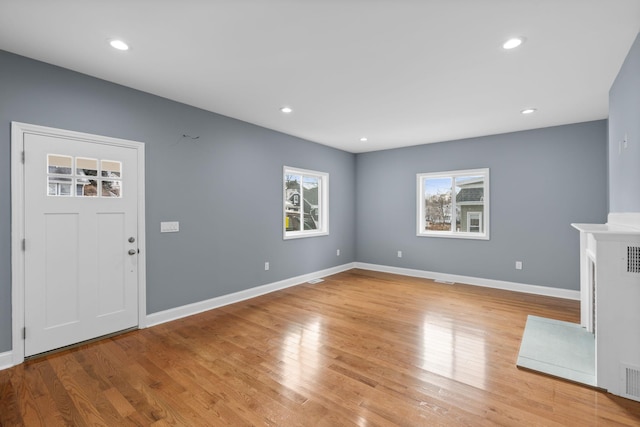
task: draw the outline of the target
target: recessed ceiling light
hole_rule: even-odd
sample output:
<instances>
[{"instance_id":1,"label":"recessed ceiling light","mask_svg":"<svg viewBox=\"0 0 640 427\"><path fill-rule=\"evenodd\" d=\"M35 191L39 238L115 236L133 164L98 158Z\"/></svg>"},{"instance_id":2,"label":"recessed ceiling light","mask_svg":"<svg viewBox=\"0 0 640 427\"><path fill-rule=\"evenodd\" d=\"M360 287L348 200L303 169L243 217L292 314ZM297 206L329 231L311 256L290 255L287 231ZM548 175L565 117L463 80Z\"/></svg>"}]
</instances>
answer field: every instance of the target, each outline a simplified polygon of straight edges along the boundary
<instances>
[{"instance_id":1,"label":"recessed ceiling light","mask_svg":"<svg viewBox=\"0 0 640 427\"><path fill-rule=\"evenodd\" d=\"M110 45L114 48L118 50L125 51L129 49L129 47L124 41L120 40L111 40L110 43Z\"/></svg>"},{"instance_id":2,"label":"recessed ceiling light","mask_svg":"<svg viewBox=\"0 0 640 427\"><path fill-rule=\"evenodd\" d=\"M526 108L528 109L521 110L521 114L526 115L535 113L538 110L535 108Z\"/></svg>"},{"instance_id":3,"label":"recessed ceiling light","mask_svg":"<svg viewBox=\"0 0 640 427\"><path fill-rule=\"evenodd\" d=\"M361 142L365 142L369 140L368 139L367 137L361 137L360 140Z\"/></svg>"},{"instance_id":4,"label":"recessed ceiling light","mask_svg":"<svg viewBox=\"0 0 640 427\"><path fill-rule=\"evenodd\" d=\"M281 107L280 110L283 113L288 114L292 112L293 111L291 107L285 106L283 107Z\"/></svg>"},{"instance_id":5,"label":"recessed ceiling light","mask_svg":"<svg viewBox=\"0 0 640 427\"><path fill-rule=\"evenodd\" d=\"M503 48L507 50L513 49L519 46L524 42L524 38L522 37L516 37L508 40L503 44Z\"/></svg>"}]
</instances>

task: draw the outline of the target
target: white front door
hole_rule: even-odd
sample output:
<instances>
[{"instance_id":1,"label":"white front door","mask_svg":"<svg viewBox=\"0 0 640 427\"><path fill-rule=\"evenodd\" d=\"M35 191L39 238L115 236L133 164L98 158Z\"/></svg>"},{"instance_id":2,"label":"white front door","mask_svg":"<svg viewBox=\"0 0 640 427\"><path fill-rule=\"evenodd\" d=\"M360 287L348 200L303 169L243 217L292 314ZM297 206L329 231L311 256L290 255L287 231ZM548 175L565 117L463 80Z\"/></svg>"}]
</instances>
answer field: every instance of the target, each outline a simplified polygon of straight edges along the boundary
<instances>
[{"instance_id":1,"label":"white front door","mask_svg":"<svg viewBox=\"0 0 640 427\"><path fill-rule=\"evenodd\" d=\"M29 356L133 327L138 325L138 238L138 149L106 143L98 137L87 139L62 135L33 133L25 132L23 136L24 164L24 322L25 328L24 355Z\"/></svg>"}]
</instances>

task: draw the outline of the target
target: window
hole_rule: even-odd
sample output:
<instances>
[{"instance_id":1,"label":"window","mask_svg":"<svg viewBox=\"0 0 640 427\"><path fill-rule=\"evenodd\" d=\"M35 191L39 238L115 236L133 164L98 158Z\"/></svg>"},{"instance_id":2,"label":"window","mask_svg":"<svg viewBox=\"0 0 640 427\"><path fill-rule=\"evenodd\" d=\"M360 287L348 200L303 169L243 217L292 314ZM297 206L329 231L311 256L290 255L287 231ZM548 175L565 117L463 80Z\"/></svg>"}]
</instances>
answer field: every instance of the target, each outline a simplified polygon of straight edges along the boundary
<instances>
[{"instance_id":1,"label":"window","mask_svg":"<svg viewBox=\"0 0 640 427\"><path fill-rule=\"evenodd\" d=\"M480 169L417 174L417 236L430 236L489 240L489 169Z\"/></svg>"},{"instance_id":2,"label":"window","mask_svg":"<svg viewBox=\"0 0 640 427\"><path fill-rule=\"evenodd\" d=\"M122 185L121 178L122 163L118 161L92 159L92 158L74 157L50 153L47 157L47 168L48 196L83 197L111 197L120 198ZM71 191L75 182L75 192Z\"/></svg>"},{"instance_id":3,"label":"window","mask_svg":"<svg viewBox=\"0 0 640 427\"><path fill-rule=\"evenodd\" d=\"M307 237L328 234L328 197L329 175L325 173L288 167L284 166L284 213L283 217L284 225L284 239Z\"/></svg>"}]
</instances>

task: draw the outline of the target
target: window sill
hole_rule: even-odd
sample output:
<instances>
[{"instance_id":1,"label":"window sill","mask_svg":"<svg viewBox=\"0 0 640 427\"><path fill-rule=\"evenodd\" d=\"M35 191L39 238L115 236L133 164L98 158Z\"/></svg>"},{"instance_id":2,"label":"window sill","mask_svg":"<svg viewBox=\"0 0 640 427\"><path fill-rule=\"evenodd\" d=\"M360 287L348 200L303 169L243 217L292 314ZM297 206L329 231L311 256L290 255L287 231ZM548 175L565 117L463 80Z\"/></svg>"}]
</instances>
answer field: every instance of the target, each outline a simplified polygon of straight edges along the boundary
<instances>
[{"instance_id":1,"label":"window sill","mask_svg":"<svg viewBox=\"0 0 640 427\"><path fill-rule=\"evenodd\" d=\"M428 233L422 232L424 233L417 233L417 237L426 237L449 238L459 239L482 240L490 240L489 234L458 232L436 232Z\"/></svg>"},{"instance_id":2,"label":"window sill","mask_svg":"<svg viewBox=\"0 0 640 427\"><path fill-rule=\"evenodd\" d=\"M288 233L283 236L283 240L288 240L304 238L312 237L316 237L329 235L329 231L320 231L318 232L300 232Z\"/></svg>"}]
</instances>

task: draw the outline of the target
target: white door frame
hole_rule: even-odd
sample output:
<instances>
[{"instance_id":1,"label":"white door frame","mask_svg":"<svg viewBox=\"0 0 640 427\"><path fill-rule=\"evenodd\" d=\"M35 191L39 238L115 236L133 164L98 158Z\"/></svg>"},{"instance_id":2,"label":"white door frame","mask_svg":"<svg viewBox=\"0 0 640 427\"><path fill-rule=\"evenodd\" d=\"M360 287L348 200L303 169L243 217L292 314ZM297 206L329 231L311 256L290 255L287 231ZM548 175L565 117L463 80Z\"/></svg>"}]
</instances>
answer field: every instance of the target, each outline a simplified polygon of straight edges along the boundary
<instances>
[{"instance_id":1,"label":"white door frame","mask_svg":"<svg viewBox=\"0 0 640 427\"><path fill-rule=\"evenodd\" d=\"M23 248L23 241L25 234L25 222L24 218L25 202L25 188L23 154L25 134L35 134L79 140L84 142L116 146L136 149L138 154L138 201L137 205L138 247L140 251L138 255L138 328L146 328L146 253L145 222L145 149L145 143L41 126L17 122L12 122L11 133L11 184L12 240L11 244L12 296L12 351L13 365L18 365L24 361L24 341L22 332L25 326L25 302L24 297L25 275L25 254Z\"/></svg>"}]
</instances>

